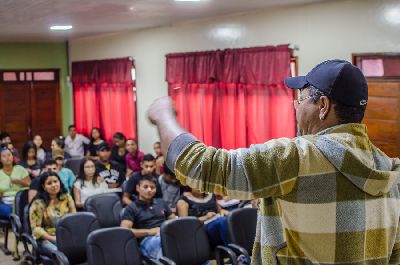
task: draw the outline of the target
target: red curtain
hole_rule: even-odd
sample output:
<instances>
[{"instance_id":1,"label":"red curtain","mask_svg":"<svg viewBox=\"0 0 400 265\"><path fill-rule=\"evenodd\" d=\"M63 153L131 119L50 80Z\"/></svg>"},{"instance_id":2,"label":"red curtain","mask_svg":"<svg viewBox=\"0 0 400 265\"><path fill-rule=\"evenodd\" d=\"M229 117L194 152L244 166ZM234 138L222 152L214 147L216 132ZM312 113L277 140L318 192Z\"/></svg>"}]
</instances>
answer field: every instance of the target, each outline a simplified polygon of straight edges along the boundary
<instances>
[{"instance_id":1,"label":"red curtain","mask_svg":"<svg viewBox=\"0 0 400 265\"><path fill-rule=\"evenodd\" d=\"M270 46L266 47L242 49L230 49L222 51L174 54L167 56L167 79L169 86L169 94L174 101L178 112L178 119L184 127L208 145L230 149L245 147L255 143L261 143L274 138L295 136L295 114L292 106L293 92L284 86L283 80L290 75L290 50L287 45L274 47Z\"/></svg>"},{"instance_id":2,"label":"red curtain","mask_svg":"<svg viewBox=\"0 0 400 265\"><path fill-rule=\"evenodd\" d=\"M128 137L136 138L136 111L134 89L134 82L131 76L131 71L134 66L133 61L129 58L123 58L121 59L116 59L76 62L72 62L72 80L74 88L75 123L79 132L89 136L90 132L93 127L100 127L106 141L111 141L112 135L116 132L122 132Z\"/></svg>"}]
</instances>

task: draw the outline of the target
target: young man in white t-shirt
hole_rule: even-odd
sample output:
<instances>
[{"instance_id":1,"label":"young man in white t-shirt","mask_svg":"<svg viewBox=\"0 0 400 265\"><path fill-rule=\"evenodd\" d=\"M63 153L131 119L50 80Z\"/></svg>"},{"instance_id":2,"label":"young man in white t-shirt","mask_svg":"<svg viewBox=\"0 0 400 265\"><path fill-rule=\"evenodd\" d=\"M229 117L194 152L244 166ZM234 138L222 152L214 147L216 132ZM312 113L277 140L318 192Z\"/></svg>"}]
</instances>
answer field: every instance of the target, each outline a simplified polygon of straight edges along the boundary
<instances>
[{"instance_id":1,"label":"young man in white t-shirt","mask_svg":"<svg viewBox=\"0 0 400 265\"><path fill-rule=\"evenodd\" d=\"M65 151L66 151L73 157L84 157L84 144L88 144L90 143L90 139L82 135L77 133L76 128L76 126L72 124L68 127L68 131L69 135L66 137L65 142Z\"/></svg>"}]
</instances>

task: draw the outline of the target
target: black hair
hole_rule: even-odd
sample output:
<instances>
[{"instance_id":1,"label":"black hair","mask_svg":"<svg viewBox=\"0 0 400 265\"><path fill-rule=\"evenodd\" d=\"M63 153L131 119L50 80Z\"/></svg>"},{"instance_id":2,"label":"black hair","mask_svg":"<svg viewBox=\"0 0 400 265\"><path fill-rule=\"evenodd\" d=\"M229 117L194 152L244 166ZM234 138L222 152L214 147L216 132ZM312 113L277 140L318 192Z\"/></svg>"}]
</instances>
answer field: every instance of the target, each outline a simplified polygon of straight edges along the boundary
<instances>
[{"instance_id":1,"label":"black hair","mask_svg":"<svg viewBox=\"0 0 400 265\"><path fill-rule=\"evenodd\" d=\"M65 145L65 140L64 136L60 136L53 138L53 142L54 140L58 146L62 149L64 149Z\"/></svg>"},{"instance_id":2,"label":"black hair","mask_svg":"<svg viewBox=\"0 0 400 265\"><path fill-rule=\"evenodd\" d=\"M40 183L37 195L36 195L35 199L42 199L45 203L46 206L48 206L50 202L50 197L48 193L44 189L44 185L47 179L52 176L57 177L59 182L60 182L60 190L57 195L57 197L60 201L62 195L68 193L67 189L66 189L61 180L59 176L56 172L51 171L49 172L45 172L40 175L40 180L39 178Z\"/></svg>"},{"instance_id":3,"label":"black hair","mask_svg":"<svg viewBox=\"0 0 400 265\"><path fill-rule=\"evenodd\" d=\"M136 139L132 138L127 138L126 142L127 141L133 141L137 144L136 145L138 144Z\"/></svg>"},{"instance_id":4,"label":"black hair","mask_svg":"<svg viewBox=\"0 0 400 265\"><path fill-rule=\"evenodd\" d=\"M75 124L72 124L68 126L68 130L73 129L71 128L76 128Z\"/></svg>"},{"instance_id":5,"label":"black hair","mask_svg":"<svg viewBox=\"0 0 400 265\"><path fill-rule=\"evenodd\" d=\"M163 164L164 174L172 175L170 176L176 177L173 171L168 168L166 164L166 163Z\"/></svg>"},{"instance_id":6,"label":"black hair","mask_svg":"<svg viewBox=\"0 0 400 265\"><path fill-rule=\"evenodd\" d=\"M115 138L123 141L126 142L127 140L124 134L120 132L116 132L113 136L113 138Z\"/></svg>"},{"instance_id":7,"label":"black hair","mask_svg":"<svg viewBox=\"0 0 400 265\"><path fill-rule=\"evenodd\" d=\"M145 156L144 154L143 161L143 162L146 161L152 161L156 160L154 156L151 154L146 154Z\"/></svg>"},{"instance_id":8,"label":"black hair","mask_svg":"<svg viewBox=\"0 0 400 265\"><path fill-rule=\"evenodd\" d=\"M89 161L93 162L93 163L95 167L95 173L92 180L93 185L95 185L97 182L98 174L98 170L95 164L95 161L89 158L85 158L81 161L79 169L79 173L77 177L77 179L81 180L81 189L84 185L85 177L84 168L85 164Z\"/></svg>"},{"instance_id":9,"label":"black hair","mask_svg":"<svg viewBox=\"0 0 400 265\"><path fill-rule=\"evenodd\" d=\"M43 141L42 139L42 144L38 147L36 148L41 148L46 152L47 152L46 148L43 147ZM34 135L34 137L32 139L32 143L34 139L34 138L38 136L42 138L39 134L38 134Z\"/></svg>"},{"instance_id":10,"label":"black hair","mask_svg":"<svg viewBox=\"0 0 400 265\"><path fill-rule=\"evenodd\" d=\"M36 154L37 150L36 145L31 141L29 141L25 143L22 150L22 155L21 153L22 159L23 161L27 161L28 157L28 153L30 149L34 149L35 153L35 160L36 158Z\"/></svg>"},{"instance_id":11,"label":"black hair","mask_svg":"<svg viewBox=\"0 0 400 265\"><path fill-rule=\"evenodd\" d=\"M146 176L142 176L140 179L139 177L138 185L140 185L143 181L147 181L152 182L156 185L157 185L157 179L155 177L151 176L149 176L145 175Z\"/></svg>"},{"instance_id":12,"label":"black hair","mask_svg":"<svg viewBox=\"0 0 400 265\"><path fill-rule=\"evenodd\" d=\"M6 138L11 136L10 135L10 134L4 131L0 133L0 141L1 141Z\"/></svg>"},{"instance_id":13,"label":"black hair","mask_svg":"<svg viewBox=\"0 0 400 265\"><path fill-rule=\"evenodd\" d=\"M312 86L310 86L306 88L308 88L310 92L309 94L313 103L317 103L321 96L327 96L331 101L337 118L339 122L339 124L354 123L359 123L363 120L366 108L366 105L354 106L345 105L333 99L321 91L316 88Z\"/></svg>"},{"instance_id":14,"label":"black hair","mask_svg":"<svg viewBox=\"0 0 400 265\"><path fill-rule=\"evenodd\" d=\"M90 140L92 143L96 140L92 137L92 134L94 130L98 131L99 135L99 139L103 139L102 133L100 129L101 128L95 127L93 127L90 133Z\"/></svg>"},{"instance_id":15,"label":"black hair","mask_svg":"<svg viewBox=\"0 0 400 265\"><path fill-rule=\"evenodd\" d=\"M43 169L44 168L51 165L57 165L57 162L55 160L51 159L47 160L46 160L43 165Z\"/></svg>"},{"instance_id":16,"label":"black hair","mask_svg":"<svg viewBox=\"0 0 400 265\"><path fill-rule=\"evenodd\" d=\"M7 144L1 144L0 147L0 155L3 151L7 150L14 156L12 152L12 150L10 150L7 146ZM3 167L3 165L0 159L0 169L4 168ZM13 158L13 166L17 165L16 164Z\"/></svg>"},{"instance_id":17,"label":"black hair","mask_svg":"<svg viewBox=\"0 0 400 265\"><path fill-rule=\"evenodd\" d=\"M157 145L161 145L161 143L162 142L158 141L154 143L154 145L159 144Z\"/></svg>"}]
</instances>

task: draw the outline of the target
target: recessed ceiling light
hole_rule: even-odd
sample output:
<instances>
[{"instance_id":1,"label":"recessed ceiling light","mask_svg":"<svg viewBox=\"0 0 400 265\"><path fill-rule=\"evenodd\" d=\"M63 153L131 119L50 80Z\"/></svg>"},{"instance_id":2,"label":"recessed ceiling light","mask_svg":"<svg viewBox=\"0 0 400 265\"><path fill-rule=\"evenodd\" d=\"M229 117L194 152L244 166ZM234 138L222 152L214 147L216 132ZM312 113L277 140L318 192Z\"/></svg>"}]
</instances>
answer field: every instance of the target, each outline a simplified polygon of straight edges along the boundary
<instances>
[{"instance_id":1,"label":"recessed ceiling light","mask_svg":"<svg viewBox=\"0 0 400 265\"><path fill-rule=\"evenodd\" d=\"M203 0L201 0L174 0L177 2L199 2Z\"/></svg>"},{"instance_id":2,"label":"recessed ceiling light","mask_svg":"<svg viewBox=\"0 0 400 265\"><path fill-rule=\"evenodd\" d=\"M129 8L131 11L135 11L137 9L133 6Z\"/></svg>"},{"instance_id":3,"label":"recessed ceiling light","mask_svg":"<svg viewBox=\"0 0 400 265\"><path fill-rule=\"evenodd\" d=\"M50 30L59 31L69 30L73 28L72 27L71 25L53 25L55 26L51 26L50 29Z\"/></svg>"},{"instance_id":4,"label":"recessed ceiling light","mask_svg":"<svg viewBox=\"0 0 400 265\"><path fill-rule=\"evenodd\" d=\"M400 4L399 6L390 8L391 9L387 9L384 15L386 20L390 23L395 25L399 25L400 23Z\"/></svg>"}]
</instances>

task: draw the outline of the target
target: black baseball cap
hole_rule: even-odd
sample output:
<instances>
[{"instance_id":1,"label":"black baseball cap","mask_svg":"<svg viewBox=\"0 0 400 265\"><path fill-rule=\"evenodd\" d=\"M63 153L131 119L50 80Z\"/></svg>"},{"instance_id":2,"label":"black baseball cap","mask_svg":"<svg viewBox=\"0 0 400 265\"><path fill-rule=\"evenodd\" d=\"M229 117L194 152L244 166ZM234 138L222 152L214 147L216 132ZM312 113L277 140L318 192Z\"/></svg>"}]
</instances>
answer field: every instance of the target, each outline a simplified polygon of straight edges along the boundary
<instances>
[{"instance_id":1,"label":"black baseball cap","mask_svg":"<svg viewBox=\"0 0 400 265\"><path fill-rule=\"evenodd\" d=\"M100 144L99 144L97 148L97 151L106 151L104 150L110 151L110 149L109 145L105 142L104 142Z\"/></svg>"},{"instance_id":2,"label":"black baseball cap","mask_svg":"<svg viewBox=\"0 0 400 265\"><path fill-rule=\"evenodd\" d=\"M342 60L330 60L320 63L315 67L305 76L292 77L285 79L285 85L292 89L300 89L305 88L311 85L336 101L345 105L352 106L359 106L366 105L368 100L368 89L367 82L361 70L349 62Z\"/></svg>"}]
</instances>

